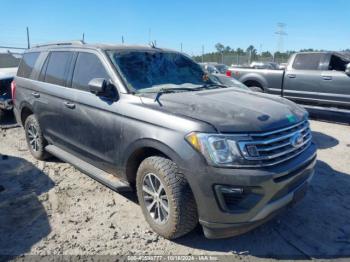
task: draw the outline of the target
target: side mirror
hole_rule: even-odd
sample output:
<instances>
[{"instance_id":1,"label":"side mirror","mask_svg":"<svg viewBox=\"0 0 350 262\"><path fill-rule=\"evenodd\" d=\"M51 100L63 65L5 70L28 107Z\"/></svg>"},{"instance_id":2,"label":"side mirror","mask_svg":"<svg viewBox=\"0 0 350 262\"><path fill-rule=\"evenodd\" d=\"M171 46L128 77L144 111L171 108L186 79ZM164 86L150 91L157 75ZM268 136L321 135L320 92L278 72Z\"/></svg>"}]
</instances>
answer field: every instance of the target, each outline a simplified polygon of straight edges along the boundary
<instances>
[{"instance_id":1,"label":"side mirror","mask_svg":"<svg viewBox=\"0 0 350 262\"><path fill-rule=\"evenodd\" d=\"M90 92L96 95L100 95L104 93L106 89L107 85L107 81L105 79L101 78L93 78L88 84Z\"/></svg>"},{"instance_id":2,"label":"side mirror","mask_svg":"<svg viewBox=\"0 0 350 262\"><path fill-rule=\"evenodd\" d=\"M346 66L345 72L349 77L350 75L350 64L349 62Z\"/></svg>"}]
</instances>

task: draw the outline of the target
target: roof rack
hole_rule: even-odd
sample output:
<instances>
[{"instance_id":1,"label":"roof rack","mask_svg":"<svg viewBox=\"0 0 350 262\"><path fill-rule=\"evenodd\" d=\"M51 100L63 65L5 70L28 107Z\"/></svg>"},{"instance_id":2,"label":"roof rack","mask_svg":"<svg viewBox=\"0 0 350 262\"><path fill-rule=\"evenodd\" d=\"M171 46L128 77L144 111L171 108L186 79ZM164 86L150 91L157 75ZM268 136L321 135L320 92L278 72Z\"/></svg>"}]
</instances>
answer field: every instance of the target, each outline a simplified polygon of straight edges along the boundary
<instances>
[{"instance_id":1,"label":"roof rack","mask_svg":"<svg viewBox=\"0 0 350 262\"><path fill-rule=\"evenodd\" d=\"M51 43L39 44L32 47L39 47L52 46L69 45L81 45L85 44L85 42L81 40L78 40L74 41L70 41L54 42Z\"/></svg>"}]
</instances>

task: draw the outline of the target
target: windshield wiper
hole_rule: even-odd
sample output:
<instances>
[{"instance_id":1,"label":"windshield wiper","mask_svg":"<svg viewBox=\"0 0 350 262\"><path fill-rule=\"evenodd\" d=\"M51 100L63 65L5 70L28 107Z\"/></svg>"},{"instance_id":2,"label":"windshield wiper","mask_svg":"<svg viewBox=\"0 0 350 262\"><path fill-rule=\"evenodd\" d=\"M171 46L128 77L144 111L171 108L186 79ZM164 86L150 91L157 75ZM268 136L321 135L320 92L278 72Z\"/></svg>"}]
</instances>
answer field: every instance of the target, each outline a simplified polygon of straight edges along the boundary
<instances>
[{"instance_id":1,"label":"windshield wiper","mask_svg":"<svg viewBox=\"0 0 350 262\"><path fill-rule=\"evenodd\" d=\"M213 87L226 88L227 88L227 86L219 84L211 83L213 84L206 84L199 87L195 88L195 90L207 88Z\"/></svg>"},{"instance_id":2,"label":"windshield wiper","mask_svg":"<svg viewBox=\"0 0 350 262\"><path fill-rule=\"evenodd\" d=\"M180 87L178 88L163 88L158 91L154 101L158 102L161 106L160 100L159 102L159 99L162 94L169 93L173 93L177 91L193 91L197 89L193 88L190 88Z\"/></svg>"}]
</instances>

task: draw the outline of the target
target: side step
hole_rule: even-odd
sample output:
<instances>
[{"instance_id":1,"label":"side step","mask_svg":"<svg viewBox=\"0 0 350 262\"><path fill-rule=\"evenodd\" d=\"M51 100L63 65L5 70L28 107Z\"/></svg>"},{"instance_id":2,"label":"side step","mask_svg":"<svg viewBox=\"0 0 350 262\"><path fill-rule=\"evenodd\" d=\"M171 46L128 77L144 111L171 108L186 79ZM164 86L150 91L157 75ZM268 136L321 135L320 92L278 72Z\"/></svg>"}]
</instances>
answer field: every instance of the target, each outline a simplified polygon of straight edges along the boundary
<instances>
[{"instance_id":1,"label":"side step","mask_svg":"<svg viewBox=\"0 0 350 262\"><path fill-rule=\"evenodd\" d=\"M133 190L128 184L123 182L114 176L90 164L63 150L56 146L52 145L45 146L46 151L60 159L66 162L71 164L81 171L85 173L94 179L110 188L115 191L120 192L125 192Z\"/></svg>"}]
</instances>

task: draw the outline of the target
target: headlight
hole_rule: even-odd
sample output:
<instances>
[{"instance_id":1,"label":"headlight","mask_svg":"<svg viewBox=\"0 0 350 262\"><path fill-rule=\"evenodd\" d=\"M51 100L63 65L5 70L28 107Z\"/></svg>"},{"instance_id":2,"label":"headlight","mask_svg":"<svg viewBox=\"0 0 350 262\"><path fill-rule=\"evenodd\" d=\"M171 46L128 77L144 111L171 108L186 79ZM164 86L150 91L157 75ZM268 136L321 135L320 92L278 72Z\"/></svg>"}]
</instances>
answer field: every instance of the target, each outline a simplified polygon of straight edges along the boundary
<instances>
[{"instance_id":1,"label":"headlight","mask_svg":"<svg viewBox=\"0 0 350 262\"><path fill-rule=\"evenodd\" d=\"M209 164L215 166L232 166L241 164L244 160L238 148L236 143L241 137L220 135L218 134L214 134L200 133L192 132L185 137L188 142L198 151L204 156Z\"/></svg>"}]
</instances>

